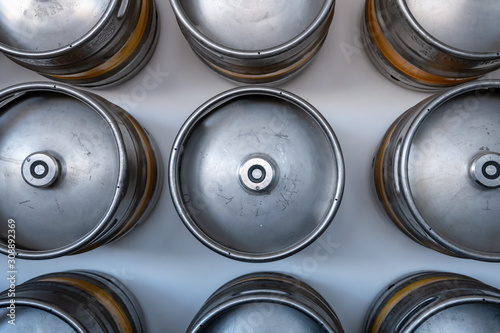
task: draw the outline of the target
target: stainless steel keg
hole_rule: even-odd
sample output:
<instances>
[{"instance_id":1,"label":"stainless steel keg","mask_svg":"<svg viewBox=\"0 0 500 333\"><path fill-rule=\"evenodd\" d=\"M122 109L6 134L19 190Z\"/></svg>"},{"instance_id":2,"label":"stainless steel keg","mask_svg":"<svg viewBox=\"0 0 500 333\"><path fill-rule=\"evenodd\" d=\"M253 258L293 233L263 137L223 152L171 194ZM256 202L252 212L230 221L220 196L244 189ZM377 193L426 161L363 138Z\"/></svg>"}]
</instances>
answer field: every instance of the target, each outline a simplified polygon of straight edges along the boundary
<instances>
[{"instance_id":1,"label":"stainless steel keg","mask_svg":"<svg viewBox=\"0 0 500 333\"><path fill-rule=\"evenodd\" d=\"M7 254L9 229L6 221L12 221L15 226L15 240L17 257L24 259L43 259L87 251L119 238L141 223L153 209L161 192L163 171L158 149L147 132L133 117L117 106L94 94L77 90L68 86L48 83L27 83L10 87L0 91L0 181L2 188L0 207L0 252Z\"/></svg>"},{"instance_id":2,"label":"stainless steel keg","mask_svg":"<svg viewBox=\"0 0 500 333\"><path fill-rule=\"evenodd\" d=\"M403 86L419 90L436 90L459 84L481 76L500 67L500 26L497 21L500 14L500 4L498 0L475 1L460 0L456 1L432 0L366 0L365 14L363 22L364 38L368 55L379 71L392 81Z\"/></svg>"},{"instance_id":3,"label":"stainless steel keg","mask_svg":"<svg viewBox=\"0 0 500 333\"><path fill-rule=\"evenodd\" d=\"M14 291L10 288L0 294L0 330L4 332L75 333L84 333L88 332L97 333L134 333L145 332L142 310L134 297L123 284L111 276L91 271L69 271L65 272L47 274L32 279L14 287Z\"/></svg>"},{"instance_id":4,"label":"stainless steel keg","mask_svg":"<svg viewBox=\"0 0 500 333\"><path fill-rule=\"evenodd\" d=\"M216 252L234 259L249 261L268 261L283 258L300 250L312 242L328 227L339 207L344 187L344 166L340 146L331 127L314 107L297 96L283 90L266 87L241 87L221 93L200 106L187 120L177 135L171 153L169 169L169 184L174 204L184 224L201 242Z\"/></svg>"},{"instance_id":5,"label":"stainless steel keg","mask_svg":"<svg viewBox=\"0 0 500 333\"><path fill-rule=\"evenodd\" d=\"M0 51L18 64L54 80L77 85L93 87L119 83L133 76L145 65L152 55L157 43L159 31L159 22L154 0L89 0L83 1L67 0L49 1L19 0L15 1L1 0L0 5Z\"/></svg>"},{"instance_id":6,"label":"stainless steel keg","mask_svg":"<svg viewBox=\"0 0 500 333\"><path fill-rule=\"evenodd\" d=\"M288 275L266 272L245 275L229 282L213 293L200 310L191 323L187 331L189 333L203 333L216 332L220 333L249 332L259 333L270 332L279 332L300 333L304 332L325 333L343 333L342 325L334 312L323 297L308 285L301 281Z\"/></svg>"},{"instance_id":7,"label":"stainless steel keg","mask_svg":"<svg viewBox=\"0 0 500 333\"><path fill-rule=\"evenodd\" d=\"M333 17L335 0L315 0L311 1L287 0L262 1L258 0L239 0L203 1L191 0L185 1L169 0L177 18L181 30L193 50L207 65L218 73L228 78L245 83L266 83L292 77L307 65L323 44Z\"/></svg>"},{"instance_id":8,"label":"stainless steel keg","mask_svg":"<svg viewBox=\"0 0 500 333\"><path fill-rule=\"evenodd\" d=\"M382 204L394 223L416 241L430 248L450 255L487 261L500 261L500 80L487 80L467 83L428 98L407 111L392 124L382 141L374 159L374 175L377 193Z\"/></svg>"},{"instance_id":9,"label":"stainless steel keg","mask_svg":"<svg viewBox=\"0 0 500 333\"><path fill-rule=\"evenodd\" d=\"M400 279L382 291L372 304L366 319L363 333L389 332L400 333L487 333L498 332L500 327L500 290L467 276L452 273L436 272L419 272Z\"/></svg>"}]
</instances>

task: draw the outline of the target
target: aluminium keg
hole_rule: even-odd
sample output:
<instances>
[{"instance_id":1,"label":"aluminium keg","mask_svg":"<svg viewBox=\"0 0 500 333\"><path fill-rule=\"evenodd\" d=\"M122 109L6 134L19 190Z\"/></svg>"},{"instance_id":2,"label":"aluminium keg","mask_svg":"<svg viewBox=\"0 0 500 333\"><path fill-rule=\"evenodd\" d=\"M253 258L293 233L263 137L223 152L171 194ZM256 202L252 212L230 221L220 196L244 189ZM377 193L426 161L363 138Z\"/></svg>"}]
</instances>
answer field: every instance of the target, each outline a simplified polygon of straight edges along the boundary
<instances>
[{"instance_id":1,"label":"aluminium keg","mask_svg":"<svg viewBox=\"0 0 500 333\"><path fill-rule=\"evenodd\" d=\"M449 255L487 261L500 261L500 80L486 80L463 84L445 92L429 97L407 111L396 120L385 134L374 159L374 175L376 190L380 200L393 222L409 236L420 244Z\"/></svg>"},{"instance_id":2,"label":"aluminium keg","mask_svg":"<svg viewBox=\"0 0 500 333\"><path fill-rule=\"evenodd\" d=\"M2 188L0 207L0 252L8 254L8 221L15 226L16 256L23 259L47 259L69 254L84 252L119 238L140 224L153 209L161 192L163 171L158 149L146 130L129 114L117 106L94 94L77 90L66 85L36 82L21 84L0 91L0 181Z\"/></svg>"},{"instance_id":3,"label":"aluminium keg","mask_svg":"<svg viewBox=\"0 0 500 333\"><path fill-rule=\"evenodd\" d=\"M313 0L309 1L289 0L262 1L258 0L239 0L203 1L191 0L185 1L169 0L176 16L181 30L192 49L210 68L225 77L244 83L267 83L292 77L308 64L321 47L326 37L333 17L335 0Z\"/></svg>"},{"instance_id":4,"label":"aluminium keg","mask_svg":"<svg viewBox=\"0 0 500 333\"><path fill-rule=\"evenodd\" d=\"M252 332L256 333L279 332L300 333L304 332L319 333L344 333L341 324L335 313L323 297L307 284L297 279L287 275L269 272L262 272L245 275L228 282L211 295L194 318L186 332L191 333L209 333L214 332L221 333Z\"/></svg>"},{"instance_id":5,"label":"aluminium keg","mask_svg":"<svg viewBox=\"0 0 500 333\"><path fill-rule=\"evenodd\" d=\"M382 291L372 304L366 319L363 333L389 332L400 333L487 333L500 332L500 290L467 276L452 273L438 272L418 272L400 279Z\"/></svg>"},{"instance_id":6,"label":"aluminium keg","mask_svg":"<svg viewBox=\"0 0 500 333\"><path fill-rule=\"evenodd\" d=\"M66 0L38 1L26 0L8 1L0 1L0 50L13 61L27 68L54 80L82 86L95 87L119 83L133 76L145 65L152 55L157 43L159 32L159 22L154 0L90 0L82 1Z\"/></svg>"},{"instance_id":7,"label":"aluminium keg","mask_svg":"<svg viewBox=\"0 0 500 333\"><path fill-rule=\"evenodd\" d=\"M97 333L134 333L145 332L143 315L139 304L131 293L124 285L114 278L106 274L90 271L67 271L42 275L16 286L14 291L6 290L0 294L0 331L5 332L72 333L84 333L88 332Z\"/></svg>"},{"instance_id":8,"label":"aluminium keg","mask_svg":"<svg viewBox=\"0 0 500 333\"><path fill-rule=\"evenodd\" d=\"M203 104L188 118L177 135L171 153L169 168L169 184L174 205L182 220L191 233L212 250L233 259L248 261L267 261L280 259L295 253L313 242L328 226L336 214L341 201L344 185L344 166L340 146L331 127L314 107L299 97L280 89L250 86L237 88L221 93Z\"/></svg>"},{"instance_id":9,"label":"aluminium keg","mask_svg":"<svg viewBox=\"0 0 500 333\"><path fill-rule=\"evenodd\" d=\"M390 80L403 86L419 90L435 90L453 86L481 76L500 67L500 26L497 21L500 14L500 4L499 0L474 1L462 0L454 1L432 0L366 0L365 13L363 23L363 33L368 56L377 69Z\"/></svg>"}]
</instances>

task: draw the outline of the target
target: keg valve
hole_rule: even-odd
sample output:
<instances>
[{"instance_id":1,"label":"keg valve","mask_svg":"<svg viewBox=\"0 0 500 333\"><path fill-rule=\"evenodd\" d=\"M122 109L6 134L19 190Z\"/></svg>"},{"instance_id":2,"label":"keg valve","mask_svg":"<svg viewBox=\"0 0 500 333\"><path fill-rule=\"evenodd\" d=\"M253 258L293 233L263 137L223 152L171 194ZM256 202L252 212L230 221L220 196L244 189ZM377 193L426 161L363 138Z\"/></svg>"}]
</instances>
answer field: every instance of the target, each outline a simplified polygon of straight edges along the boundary
<instances>
[{"instance_id":1,"label":"keg valve","mask_svg":"<svg viewBox=\"0 0 500 333\"><path fill-rule=\"evenodd\" d=\"M47 153L43 152L38 152L30 155L25 159L22 165L22 175L24 180L30 185L36 187L47 187L51 185L56 181L60 174L60 169L59 162L54 157Z\"/></svg>"},{"instance_id":2,"label":"keg valve","mask_svg":"<svg viewBox=\"0 0 500 333\"><path fill-rule=\"evenodd\" d=\"M274 164L270 162L269 158L259 157L251 157L246 160L239 168L239 174L240 180L244 187L249 190L256 192L261 192L269 190L275 178L275 169Z\"/></svg>"},{"instance_id":3,"label":"keg valve","mask_svg":"<svg viewBox=\"0 0 500 333\"><path fill-rule=\"evenodd\" d=\"M488 152L481 154L475 158L472 162L470 170L472 178L474 179L474 181L482 186L489 188L496 188L500 187L500 154Z\"/></svg>"}]
</instances>

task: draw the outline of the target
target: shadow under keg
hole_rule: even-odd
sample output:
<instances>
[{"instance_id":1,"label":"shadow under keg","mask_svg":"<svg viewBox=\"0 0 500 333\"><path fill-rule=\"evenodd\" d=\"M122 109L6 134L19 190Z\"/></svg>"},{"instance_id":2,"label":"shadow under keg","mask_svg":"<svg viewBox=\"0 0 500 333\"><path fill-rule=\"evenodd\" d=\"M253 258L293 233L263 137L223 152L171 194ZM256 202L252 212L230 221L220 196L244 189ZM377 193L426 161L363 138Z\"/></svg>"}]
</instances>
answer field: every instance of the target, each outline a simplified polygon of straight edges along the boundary
<instances>
[{"instance_id":1,"label":"shadow under keg","mask_svg":"<svg viewBox=\"0 0 500 333\"><path fill-rule=\"evenodd\" d=\"M249 274L235 279L227 283L212 294L199 311L187 330L188 333L206 333L215 332L219 333L250 332L258 333L271 332L281 332L300 333L304 332L325 333L344 333L341 324L335 313L321 295L305 283L287 275L276 273L265 272Z\"/></svg>"},{"instance_id":2,"label":"shadow under keg","mask_svg":"<svg viewBox=\"0 0 500 333\"><path fill-rule=\"evenodd\" d=\"M396 120L385 134L374 159L374 176L377 194L386 211L396 225L414 240L423 245L449 255L487 261L500 261L500 80L488 80L463 84L446 92L429 97L407 111Z\"/></svg>"},{"instance_id":3,"label":"shadow under keg","mask_svg":"<svg viewBox=\"0 0 500 333\"><path fill-rule=\"evenodd\" d=\"M500 67L500 26L498 22L500 7L497 0L478 1L406 0L366 0L363 24L363 33L368 56L377 69L393 82L412 89L430 91L450 87L479 77Z\"/></svg>"},{"instance_id":4,"label":"shadow under keg","mask_svg":"<svg viewBox=\"0 0 500 333\"><path fill-rule=\"evenodd\" d=\"M21 0L17 1L0 1L0 50L13 61L50 79L80 86L95 87L120 83L130 78L142 69L151 57L157 44L159 32L159 20L154 0L87 0L83 2L65 0L53 1L42 1Z\"/></svg>"},{"instance_id":5,"label":"shadow under keg","mask_svg":"<svg viewBox=\"0 0 500 333\"><path fill-rule=\"evenodd\" d=\"M321 47L327 35L334 13L335 0L315 0L311 1L289 0L260 1L256 0L233 1L190 0L186 1L172 0L170 2L178 21L181 30L192 49L210 68L225 77L244 83L267 83L290 78L308 64Z\"/></svg>"},{"instance_id":6,"label":"shadow under keg","mask_svg":"<svg viewBox=\"0 0 500 333\"><path fill-rule=\"evenodd\" d=\"M390 332L401 333L465 333L471 332L480 333L487 333L498 332L500 325L500 290L467 276L452 273L436 272L420 272L402 278L390 285L387 289L383 290L373 302L366 319L363 332L368 333Z\"/></svg>"},{"instance_id":7,"label":"shadow under keg","mask_svg":"<svg viewBox=\"0 0 500 333\"><path fill-rule=\"evenodd\" d=\"M267 261L280 259L295 253L308 245L323 233L335 216L341 201L344 185L344 166L340 146L331 127L315 108L300 98L286 91L267 87L242 87L227 91L211 99L198 108L188 119L180 130L172 148L169 169L169 183L173 201L179 215L190 232L211 249L232 259L248 261Z\"/></svg>"},{"instance_id":8,"label":"shadow under keg","mask_svg":"<svg viewBox=\"0 0 500 333\"><path fill-rule=\"evenodd\" d=\"M8 289L0 294L0 331L5 332L74 333L84 333L88 332L97 333L136 333L145 332L144 321L141 308L133 296L122 283L108 275L91 271L68 271L42 275L16 286L14 299Z\"/></svg>"},{"instance_id":9,"label":"shadow under keg","mask_svg":"<svg viewBox=\"0 0 500 333\"><path fill-rule=\"evenodd\" d=\"M140 224L154 208L161 192L163 175L162 163L156 145L145 129L129 114L117 106L94 94L77 90L65 85L35 82L17 85L0 91L0 182L3 188L0 206L0 253L8 254L9 234L7 220L15 227L15 237L16 257L24 259L47 259L69 254L84 252L119 238Z\"/></svg>"}]
</instances>

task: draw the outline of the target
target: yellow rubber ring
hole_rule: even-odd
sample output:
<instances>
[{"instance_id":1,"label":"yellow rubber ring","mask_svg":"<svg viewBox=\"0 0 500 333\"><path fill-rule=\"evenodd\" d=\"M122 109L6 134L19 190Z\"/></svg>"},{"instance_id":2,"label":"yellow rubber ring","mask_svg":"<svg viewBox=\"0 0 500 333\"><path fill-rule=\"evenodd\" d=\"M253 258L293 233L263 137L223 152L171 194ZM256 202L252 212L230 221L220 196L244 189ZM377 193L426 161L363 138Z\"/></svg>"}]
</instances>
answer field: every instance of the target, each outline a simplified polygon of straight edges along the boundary
<instances>
[{"instance_id":1,"label":"yellow rubber ring","mask_svg":"<svg viewBox=\"0 0 500 333\"><path fill-rule=\"evenodd\" d=\"M116 68L127 60L137 48L143 37L148 23L150 0L144 0L142 3L141 12L139 17L137 26L127 42L120 51L104 63L87 71L72 74L62 75L48 75L54 78L69 80L81 80L93 78L107 73Z\"/></svg>"}]
</instances>

